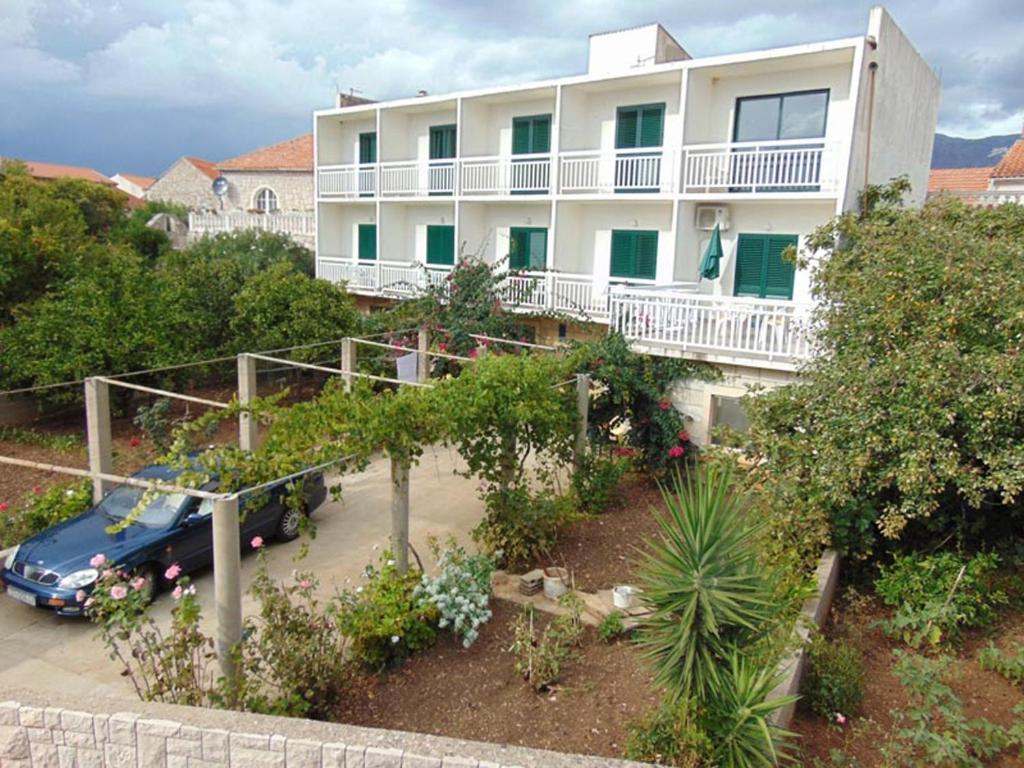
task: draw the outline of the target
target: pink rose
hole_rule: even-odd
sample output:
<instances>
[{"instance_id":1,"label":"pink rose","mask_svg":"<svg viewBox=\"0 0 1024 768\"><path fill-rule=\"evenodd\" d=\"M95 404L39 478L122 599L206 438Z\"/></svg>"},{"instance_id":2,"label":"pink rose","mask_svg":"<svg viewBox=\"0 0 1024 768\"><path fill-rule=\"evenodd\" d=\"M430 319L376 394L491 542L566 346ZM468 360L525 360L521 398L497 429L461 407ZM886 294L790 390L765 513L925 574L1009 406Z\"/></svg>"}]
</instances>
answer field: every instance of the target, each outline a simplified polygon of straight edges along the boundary
<instances>
[{"instance_id":1,"label":"pink rose","mask_svg":"<svg viewBox=\"0 0 1024 768\"><path fill-rule=\"evenodd\" d=\"M261 549L264 545L264 539L260 536L254 536L251 541L251 547L254 549Z\"/></svg>"},{"instance_id":2,"label":"pink rose","mask_svg":"<svg viewBox=\"0 0 1024 768\"><path fill-rule=\"evenodd\" d=\"M43 490L42 486L37 484L32 487L32 492L36 494L40 494Z\"/></svg>"},{"instance_id":3,"label":"pink rose","mask_svg":"<svg viewBox=\"0 0 1024 768\"><path fill-rule=\"evenodd\" d=\"M668 455L673 458L678 458L684 455L684 447L676 445L670 448L668 452Z\"/></svg>"},{"instance_id":4,"label":"pink rose","mask_svg":"<svg viewBox=\"0 0 1024 768\"><path fill-rule=\"evenodd\" d=\"M9 504L6 502L0 502L0 512L7 511L9 508Z\"/></svg>"},{"instance_id":5,"label":"pink rose","mask_svg":"<svg viewBox=\"0 0 1024 768\"><path fill-rule=\"evenodd\" d=\"M113 570L109 568L106 569L101 572L101 579L107 579L111 578L114 574Z\"/></svg>"},{"instance_id":6,"label":"pink rose","mask_svg":"<svg viewBox=\"0 0 1024 768\"><path fill-rule=\"evenodd\" d=\"M445 353L448 351L448 347L447 343L443 342L439 343L438 348L440 352Z\"/></svg>"},{"instance_id":7,"label":"pink rose","mask_svg":"<svg viewBox=\"0 0 1024 768\"><path fill-rule=\"evenodd\" d=\"M840 725L845 725L847 721L846 716L841 713L835 713L835 718L836 722Z\"/></svg>"},{"instance_id":8,"label":"pink rose","mask_svg":"<svg viewBox=\"0 0 1024 768\"><path fill-rule=\"evenodd\" d=\"M179 600L182 596L183 592L183 588L179 585L174 588L171 594L174 600Z\"/></svg>"},{"instance_id":9,"label":"pink rose","mask_svg":"<svg viewBox=\"0 0 1024 768\"><path fill-rule=\"evenodd\" d=\"M111 588L110 593L112 598L116 600L122 600L127 596L128 592L126 587L119 584Z\"/></svg>"},{"instance_id":10,"label":"pink rose","mask_svg":"<svg viewBox=\"0 0 1024 768\"><path fill-rule=\"evenodd\" d=\"M477 348L474 348L469 351L468 356L471 359L476 359L478 355L478 353Z\"/></svg>"},{"instance_id":11,"label":"pink rose","mask_svg":"<svg viewBox=\"0 0 1024 768\"><path fill-rule=\"evenodd\" d=\"M141 576L136 578L132 581L130 585L134 591L138 592L144 588L146 584L146 579Z\"/></svg>"},{"instance_id":12,"label":"pink rose","mask_svg":"<svg viewBox=\"0 0 1024 768\"><path fill-rule=\"evenodd\" d=\"M308 590L312 587L312 583L309 579L305 579L300 582L300 588L304 590Z\"/></svg>"},{"instance_id":13,"label":"pink rose","mask_svg":"<svg viewBox=\"0 0 1024 768\"><path fill-rule=\"evenodd\" d=\"M684 443L690 441L690 435L686 430L682 430L677 435L679 440Z\"/></svg>"},{"instance_id":14,"label":"pink rose","mask_svg":"<svg viewBox=\"0 0 1024 768\"><path fill-rule=\"evenodd\" d=\"M106 563L106 558L104 554L100 553L93 556L90 561L90 565L94 568L99 568Z\"/></svg>"},{"instance_id":15,"label":"pink rose","mask_svg":"<svg viewBox=\"0 0 1024 768\"><path fill-rule=\"evenodd\" d=\"M175 563L166 569L164 575L165 579L169 581L176 579L181 573L181 568L179 564Z\"/></svg>"},{"instance_id":16,"label":"pink rose","mask_svg":"<svg viewBox=\"0 0 1024 768\"><path fill-rule=\"evenodd\" d=\"M663 412L668 410L672 407L670 401L666 400L662 400L658 402L658 406Z\"/></svg>"},{"instance_id":17,"label":"pink rose","mask_svg":"<svg viewBox=\"0 0 1024 768\"><path fill-rule=\"evenodd\" d=\"M82 590L78 590L75 596L76 602L81 603L85 602L87 598L87 594Z\"/></svg>"}]
</instances>

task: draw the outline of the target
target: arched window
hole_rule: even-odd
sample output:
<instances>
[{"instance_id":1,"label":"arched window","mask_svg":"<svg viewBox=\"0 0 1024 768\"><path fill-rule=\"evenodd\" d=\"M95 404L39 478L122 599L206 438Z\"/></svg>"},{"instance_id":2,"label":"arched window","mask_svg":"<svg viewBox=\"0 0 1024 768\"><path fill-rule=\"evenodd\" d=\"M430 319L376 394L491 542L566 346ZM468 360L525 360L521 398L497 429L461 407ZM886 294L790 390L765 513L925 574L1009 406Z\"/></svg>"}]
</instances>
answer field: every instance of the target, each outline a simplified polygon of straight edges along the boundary
<instances>
[{"instance_id":1,"label":"arched window","mask_svg":"<svg viewBox=\"0 0 1024 768\"><path fill-rule=\"evenodd\" d=\"M276 193L272 189L264 187L256 191L254 198L256 210L266 213L274 212L278 210L278 202Z\"/></svg>"}]
</instances>

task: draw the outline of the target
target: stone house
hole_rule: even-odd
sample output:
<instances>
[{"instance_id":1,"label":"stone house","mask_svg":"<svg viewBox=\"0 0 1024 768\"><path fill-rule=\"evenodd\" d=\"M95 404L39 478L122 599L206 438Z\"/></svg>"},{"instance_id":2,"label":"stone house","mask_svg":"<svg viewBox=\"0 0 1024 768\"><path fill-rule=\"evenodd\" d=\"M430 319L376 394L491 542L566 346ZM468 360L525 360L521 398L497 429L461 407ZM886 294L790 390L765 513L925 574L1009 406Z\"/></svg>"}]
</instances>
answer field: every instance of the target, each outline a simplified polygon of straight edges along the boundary
<instances>
[{"instance_id":1,"label":"stone house","mask_svg":"<svg viewBox=\"0 0 1024 768\"><path fill-rule=\"evenodd\" d=\"M228 191L224 198L225 210L239 210L264 213L277 212L311 212L314 207L313 172L313 143L311 133L258 149L218 163L219 170L228 183Z\"/></svg>"},{"instance_id":2,"label":"stone house","mask_svg":"<svg viewBox=\"0 0 1024 768\"><path fill-rule=\"evenodd\" d=\"M220 175L215 163L193 156L183 156L162 173L146 192L147 199L184 205L194 210L220 210L220 202L212 188L213 181Z\"/></svg>"}]
</instances>

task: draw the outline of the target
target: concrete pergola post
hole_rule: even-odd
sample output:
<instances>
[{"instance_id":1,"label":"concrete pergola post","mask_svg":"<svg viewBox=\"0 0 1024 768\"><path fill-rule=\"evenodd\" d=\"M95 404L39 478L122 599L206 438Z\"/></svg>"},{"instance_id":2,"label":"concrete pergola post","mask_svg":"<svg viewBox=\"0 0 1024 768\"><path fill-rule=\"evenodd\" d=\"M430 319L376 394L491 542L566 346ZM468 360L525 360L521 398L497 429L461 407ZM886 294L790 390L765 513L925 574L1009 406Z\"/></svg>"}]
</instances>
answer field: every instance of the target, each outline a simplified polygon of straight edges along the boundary
<instances>
[{"instance_id":1,"label":"concrete pergola post","mask_svg":"<svg viewBox=\"0 0 1024 768\"><path fill-rule=\"evenodd\" d=\"M212 520L214 585L216 609L216 652L221 672L229 682L234 682L238 671L233 651L242 640L242 618L239 503L237 498L215 500Z\"/></svg>"},{"instance_id":2,"label":"concrete pergola post","mask_svg":"<svg viewBox=\"0 0 1024 768\"><path fill-rule=\"evenodd\" d=\"M341 341L341 369L343 372L343 378L345 390L347 392L351 391L353 380L351 373L355 370L356 358L356 348L353 338L347 337Z\"/></svg>"},{"instance_id":3,"label":"concrete pergola post","mask_svg":"<svg viewBox=\"0 0 1024 768\"><path fill-rule=\"evenodd\" d=\"M574 463L577 470L579 469L586 450L589 421L590 387L590 376L586 374L577 374L576 378L577 412L578 417L574 448Z\"/></svg>"},{"instance_id":4,"label":"concrete pergola post","mask_svg":"<svg viewBox=\"0 0 1024 768\"><path fill-rule=\"evenodd\" d=\"M397 569L400 574L406 573L408 568L409 530L409 484L410 466L409 462L392 456L390 461L391 475L391 514L392 522L391 545Z\"/></svg>"},{"instance_id":5,"label":"concrete pergola post","mask_svg":"<svg viewBox=\"0 0 1024 768\"><path fill-rule=\"evenodd\" d=\"M430 368L429 343L429 329L425 326L420 326L418 334L418 356L417 360L418 382L425 383L429 380Z\"/></svg>"},{"instance_id":6,"label":"concrete pergola post","mask_svg":"<svg viewBox=\"0 0 1024 768\"><path fill-rule=\"evenodd\" d=\"M109 386L106 381L95 378L85 379L84 387L87 427L87 442L89 469L92 474L93 502L98 503L111 485L99 477L99 473L112 474L111 428Z\"/></svg>"},{"instance_id":7,"label":"concrete pergola post","mask_svg":"<svg viewBox=\"0 0 1024 768\"><path fill-rule=\"evenodd\" d=\"M243 406L251 404L257 395L257 376L256 359L244 353L238 355L237 363L238 369L238 400ZM258 440L257 423L250 413L244 411L239 414L239 445L242 450L250 452L256 450Z\"/></svg>"}]
</instances>

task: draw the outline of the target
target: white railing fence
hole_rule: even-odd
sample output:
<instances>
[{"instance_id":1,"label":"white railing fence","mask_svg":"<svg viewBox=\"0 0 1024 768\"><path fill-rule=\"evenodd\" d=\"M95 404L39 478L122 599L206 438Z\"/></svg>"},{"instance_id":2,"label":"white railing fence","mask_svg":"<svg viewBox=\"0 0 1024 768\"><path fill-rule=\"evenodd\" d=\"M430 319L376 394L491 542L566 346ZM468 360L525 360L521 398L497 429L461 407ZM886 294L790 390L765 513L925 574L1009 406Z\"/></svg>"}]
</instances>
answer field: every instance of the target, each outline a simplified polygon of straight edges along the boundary
<instances>
[{"instance_id":1,"label":"white railing fence","mask_svg":"<svg viewBox=\"0 0 1024 768\"><path fill-rule=\"evenodd\" d=\"M191 237L196 238L204 236L243 230L258 230L286 234L300 238L311 239L315 236L315 214L311 212L284 212L260 214L241 211L232 211L221 213L211 213L189 212L189 233Z\"/></svg>"},{"instance_id":2,"label":"white railing fence","mask_svg":"<svg viewBox=\"0 0 1024 768\"><path fill-rule=\"evenodd\" d=\"M743 142L691 145L684 148L682 192L687 193L722 192L833 191L837 186L836 159L838 155L832 146L820 140L787 140L768 142Z\"/></svg>"},{"instance_id":3,"label":"white railing fence","mask_svg":"<svg viewBox=\"0 0 1024 768\"><path fill-rule=\"evenodd\" d=\"M697 293L651 291L631 289L613 289L610 297L611 329L618 331L631 341L657 347L761 360L795 367L810 356L810 306L791 302L702 295Z\"/></svg>"},{"instance_id":4,"label":"white railing fence","mask_svg":"<svg viewBox=\"0 0 1024 768\"><path fill-rule=\"evenodd\" d=\"M349 197L371 197L377 194L377 168L376 164L360 165L321 166L318 170L317 175L318 192L320 196L328 197L332 196Z\"/></svg>"},{"instance_id":5,"label":"white railing fence","mask_svg":"<svg viewBox=\"0 0 1024 768\"><path fill-rule=\"evenodd\" d=\"M460 169L460 192L465 195L546 193L550 191L551 157L546 154L530 154L528 155L481 157L466 158L459 161Z\"/></svg>"},{"instance_id":6,"label":"white railing fence","mask_svg":"<svg viewBox=\"0 0 1024 768\"><path fill-rule=\"evenodd\" d=\"M593 150L564 152L559 155L559 168L560 190L565 193L661 192L666 193L678 191L679 151L655 147L650 148L608 151Z\"/></svg>"}]
</instances>

